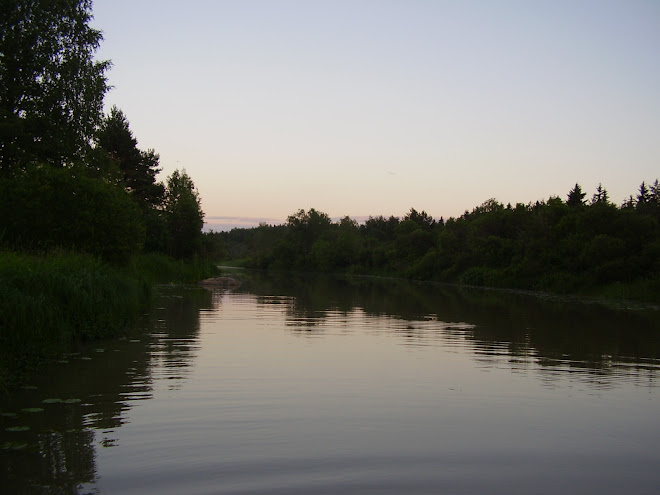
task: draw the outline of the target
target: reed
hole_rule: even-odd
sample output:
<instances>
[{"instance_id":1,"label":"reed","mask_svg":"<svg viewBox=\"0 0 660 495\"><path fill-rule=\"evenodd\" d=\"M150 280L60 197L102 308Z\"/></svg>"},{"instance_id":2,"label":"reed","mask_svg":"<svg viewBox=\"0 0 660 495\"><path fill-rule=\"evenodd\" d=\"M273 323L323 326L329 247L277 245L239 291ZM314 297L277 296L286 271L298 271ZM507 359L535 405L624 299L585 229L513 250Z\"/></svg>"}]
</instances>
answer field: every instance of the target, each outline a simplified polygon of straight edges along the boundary
<instances>
[{"instance_id":1,"label":"reed","mask_svg":"<svg viewBox=\"0 0 660 495\"><path fill-rule=\"evenodd\" d=\"M216 264L197 256L189 259L181 260L177 260L163 254L157 253L149 253L137 256L133 259L128 269L131 276L141 279L150 284L155 284L174 283L179 284L194 283L205 278L209 278L217 275L218 271Z\"/></svg>"},{"instance_id":2,"label":"reed","mask_svg":"<svg viewBox=\"0 0 660 495\"><path fill-rule=\"evenodd\" d=\"M74 342L117 336L125 330L129 322L148 304L152 285L166 283L192 283L217 274L218 268L212 263L197 257L187 260L176 260L161 254L145 254L137 256L126 266L115 267L90 256L68 252L60 252L39 255L0 251L0 390L20 381L26 374L71 348Z\"/></svg>"},{"instance_id":3,"label":"reed","mask_svg":"<svg viewBox=\"0 0 660 495\"><path fill-rule=\"evenodd\" d=\"M73 253L58 253L39 256L0 251L0 388L5 388L44 362L67 350L74 341L95 339L118 335L146 304L149 297L150 288L148 284L126 274L124 270L109 266L92 257Z\"/></svg>"}]
</instances>

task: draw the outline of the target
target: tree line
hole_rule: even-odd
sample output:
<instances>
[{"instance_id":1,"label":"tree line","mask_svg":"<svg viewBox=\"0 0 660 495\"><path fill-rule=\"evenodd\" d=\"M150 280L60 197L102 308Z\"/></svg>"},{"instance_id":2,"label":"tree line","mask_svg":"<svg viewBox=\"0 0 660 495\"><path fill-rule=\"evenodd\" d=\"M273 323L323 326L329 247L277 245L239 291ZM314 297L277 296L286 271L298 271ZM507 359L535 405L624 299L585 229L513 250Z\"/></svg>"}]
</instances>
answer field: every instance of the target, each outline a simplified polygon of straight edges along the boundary
<instances>
[{"instance_id":1,"label":"tree line","mask_svg":"<svg viewBox=\"0 0 660 495\"><path fill-rule=\"evenodd\" d=\"M161 159L153 149L141 150L124 113L116 107L103 115L103 99L110 88L106 76L112 63L93 59L102 39L102 33L88 25L92 18L92 0L32 1L5 1L0 19L0 244L8 249L44 252L56 248L88 253L116 263L125 263L134 255L143 252L161 252L180 259L190 257L204 249L202 232L203 218L199 194L191 178L185 171L176 170L163 182L157 180Z\"/></svg>"},{"instance_id":2,"label":"tree line","mask_svg":"<svg viewBox=\"0 0 660 495\"><path fill-rule=\"evenodd\" d=\"M569 191L565 200L557 196L527 204L505 205L492 198L457 218L435 220L425 212L412 209L403 217L370 217L361 224L347 216L334 223L328 215L315 209L301 210L290 216L285 224L273 226L263 224L253 229L236 229L222 234L228 256L254 268L298 270L392 276L484 286L542 290L565 293L593 293L647 299L660 297L660 185L656 179L652 186L643 181L636 195L631 195L620 207L611 202L607 190L600 185L589 200L578 183Z\"/></svg>"}]
</instances>

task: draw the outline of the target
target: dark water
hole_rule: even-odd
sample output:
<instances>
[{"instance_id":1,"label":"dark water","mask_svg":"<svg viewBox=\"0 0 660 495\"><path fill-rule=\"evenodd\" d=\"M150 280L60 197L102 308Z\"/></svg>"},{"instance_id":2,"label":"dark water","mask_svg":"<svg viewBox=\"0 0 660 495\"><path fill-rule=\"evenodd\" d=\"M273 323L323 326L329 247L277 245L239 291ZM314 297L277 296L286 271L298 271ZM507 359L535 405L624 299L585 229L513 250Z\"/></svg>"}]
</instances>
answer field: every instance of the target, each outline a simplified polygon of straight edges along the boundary
<instances>
[{"instance_id":1,"label":"dark water","mask_svg":"<svg viewBox=\"0 0 660 495\"><path fill-rule=\"evenodd\" d=\"M259 494L482 493L624 493L651 494L660 490L660 395L657 381L660 368L660 311L650 308L616 308L526 295L369 279L344 280L284 275L272 279L255 275L234 291L163 287L153 310L142 318L128 339L93 344L33 378L28 388L0 400L0 493Z\"/></svg>"}]
</instances>

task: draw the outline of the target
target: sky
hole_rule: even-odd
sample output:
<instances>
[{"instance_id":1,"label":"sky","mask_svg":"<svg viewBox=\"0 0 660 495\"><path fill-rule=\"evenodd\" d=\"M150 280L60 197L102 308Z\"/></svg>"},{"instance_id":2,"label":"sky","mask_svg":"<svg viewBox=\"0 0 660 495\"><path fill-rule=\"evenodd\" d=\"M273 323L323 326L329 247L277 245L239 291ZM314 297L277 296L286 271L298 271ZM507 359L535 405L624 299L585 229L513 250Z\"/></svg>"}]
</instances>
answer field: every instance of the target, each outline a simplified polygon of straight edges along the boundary
<instances>
[{"instance_id":1,"label":"sky","mask_svg":"<svg viewBox=\"0 0 660 495\"><path fill-rule=\"evenodd\" d=\"M660 2L656 0L518 0L327 0L94 0L92 25L105 35L96 57L114 63L107 75L112 89L105 98L107 112L114 104L125 113L140 149L153 149L160 155L161 181L176 169L185 169L199 190L208 230L279 223L300 209L314 208L333 217L404 216L412 207L438 218L456 217L491 198L516 205L565 195L578 182L590 198L600 182L617 204L660 175Z\"/></svg>"}]
</instances>

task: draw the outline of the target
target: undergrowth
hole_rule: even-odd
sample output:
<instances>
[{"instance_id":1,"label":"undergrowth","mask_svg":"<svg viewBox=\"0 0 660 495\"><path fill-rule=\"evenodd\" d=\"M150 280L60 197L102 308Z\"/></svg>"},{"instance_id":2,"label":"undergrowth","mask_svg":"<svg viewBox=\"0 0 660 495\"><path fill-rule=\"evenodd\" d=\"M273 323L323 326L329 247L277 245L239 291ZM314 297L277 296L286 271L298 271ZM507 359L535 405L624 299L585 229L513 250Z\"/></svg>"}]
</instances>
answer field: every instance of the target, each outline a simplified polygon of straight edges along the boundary
<instances>
[{"instance_id":1,"label":"undergrowth","mask_svg":"<svg viewBox=\"0 0 660 495\"><path fill-rule=\"evenodd\" d=\"M190 283L215 274L215 266L202 260L177 261L163 255L152 254L137 256L128 266L115 267L90 256L66 252L38 255L0 251L0 392L19 382L30 372L69 349L74 342L119 336L140 311L148 305L152 285L159 283Z\"/></svg>"}]
</instances>

